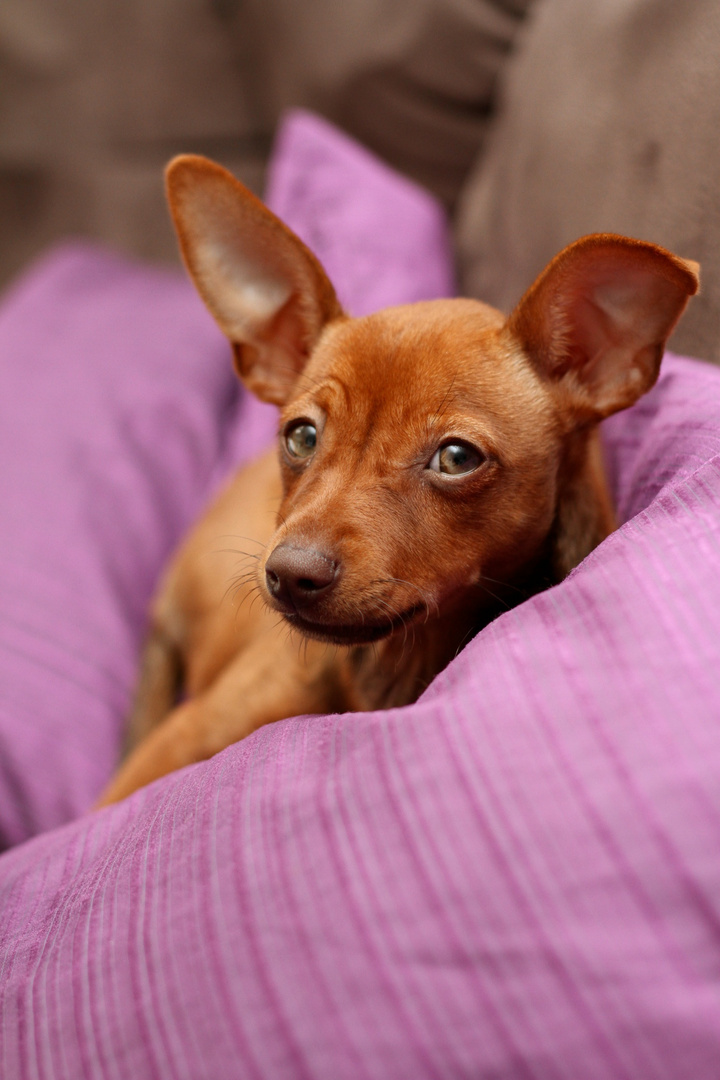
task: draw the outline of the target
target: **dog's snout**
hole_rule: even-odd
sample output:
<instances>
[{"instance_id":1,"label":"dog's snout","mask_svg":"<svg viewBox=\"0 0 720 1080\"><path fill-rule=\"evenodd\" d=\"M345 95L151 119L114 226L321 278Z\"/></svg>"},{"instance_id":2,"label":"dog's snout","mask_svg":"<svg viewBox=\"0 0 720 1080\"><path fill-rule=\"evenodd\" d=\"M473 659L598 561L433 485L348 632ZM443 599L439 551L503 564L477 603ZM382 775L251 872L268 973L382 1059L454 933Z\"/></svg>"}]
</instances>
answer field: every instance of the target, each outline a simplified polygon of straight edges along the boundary
<instances>
[{"instance_id":1,"label":"dog's snout","mask_svg":"<svg viewBox=\"0 0 720 1080\"><path fill-rule=\"evenodd\" d=\"M333 587L339 575L339 565L337 561L318 550L285 544L279 544L267 559L265 573L268 590L280 607L289 610L307 609L313 605Z\"/></svg>"}]
</instances>

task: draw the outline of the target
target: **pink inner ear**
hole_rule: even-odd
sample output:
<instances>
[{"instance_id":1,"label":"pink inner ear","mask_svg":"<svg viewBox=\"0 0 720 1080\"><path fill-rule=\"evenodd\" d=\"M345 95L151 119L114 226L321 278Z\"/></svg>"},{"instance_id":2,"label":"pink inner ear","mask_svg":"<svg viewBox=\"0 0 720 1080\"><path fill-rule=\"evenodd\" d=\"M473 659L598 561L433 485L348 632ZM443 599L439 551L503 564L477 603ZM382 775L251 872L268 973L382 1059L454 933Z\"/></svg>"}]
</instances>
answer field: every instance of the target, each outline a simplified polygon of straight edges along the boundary
<instances>
[{"instance_id":1,"label":"pink inner ear","mask_svg":"<svg viewBox=\"0 0 720 1080\"><path fill-rule=\"evenodd\" d=\"M568 370L572 370L575 378L591 395L596 409L604 415L631 404L652 386L657 376L663 350L663 342L648 342L646 337L635 332L633 326L620 327L595 303L585 300L578 305L575 327L578 359L568 364Z\"/></svg>"},{"instance_id":2,"label":"pink inner ear","mask_svg":"<svg viewBox=\"0 0 720 1080\"><path fill-rule=\"evenodd\" d=\"M637 341L647 345L664 341L686 303L687 293L679 289L676 283L643 266L633 271L624 269L619 273L597 283L592 288L592 301L606 320L608 334L618 341L626 337L628 341Z\"/></svg>"},{"instance_id":3,"label":"pink inner ear","mask_svg":"<svg viewBox=\"0 0 720 1080\"><path fill-rule=\"evenodd\" d=\"M600 417L628 406L651 387L656 379L665 342L697 285L695 268L656 246L620 237L602 235L584 238L560 253L540 276L510 317L509 328L519 336L535 362L552 380L563 382L584 406Z\"/></svg>"},{"instance_id":4,"label":"pink inner ear","mask_svg":"<svg viewBox=\"0 0 720 1080\"><path fill-rule=\"evenodd\" d=\"M293 387L305 365L312 343L306 324L300 315L298 296L291 296L266 328L262 328L254 345L235 344L236 366L238 373L252 393L262 400L281 407L287 402Z\"/></svg>"},{"instance_id":5,"label":"pink inner ear","mask_svg":"<svg viewBox=\"0 0 720 1080\"><path fill-rule=\"evenodd\" d=\"M577 376L594 395L597 406L603 411L624 407L652 387L657 376L665 342L688 298L672 282L658 274L655 268L622 266L619 271L601 274L574 306L570 320L580 353Z\"/></svg>"},{"instance_id":6,"label":"pink inner ear","mask_svg":"<svg viewBox=\"0 0 720 1080\"><path fill-rule=\"evenodd\" d=\"M590 297L581 297L573 314L573 322L580 353L580 366L576 368L577 377L592 394L597 408L604 414L630 405L652 386L656 380L666 338L671 324L667 315L677 310L677 289L664 279L643 270L631 272L625 270L614 280L604 280L591 288Z\"/></svg>"},{"instance_id":7,"label":"pink inner ear","mask_svg":"<svg viewBox=\"0 0 720 1080\"><path fill-rule=\"evenodd\" d=\"M225 169L209 160L190 155L175 159L167 169L168 195L185 262L202 298L219 325L235 347L238 371L250 389L264 401L282 404L305 363L310 349L326 322L343 314L332 286L316 258L295 234Z\"/></svg>"},{"instance_id":8,"label":"pink inner ear","mask_svg":"<svg viewBox=\"0 0 720 1080\"><path fill-rule=\"evenodd\" d=\"M636 274L633 281L627 279L587 286L568 307L565 316L567 344L573 355L568 357L567 366L576 369L584 380L595 381L594 369L603 364L603 357L612 353L626 355L629 363L636 350L664 342L667 303L653 286L663 283Z\"/></svg>"}]
</instances>

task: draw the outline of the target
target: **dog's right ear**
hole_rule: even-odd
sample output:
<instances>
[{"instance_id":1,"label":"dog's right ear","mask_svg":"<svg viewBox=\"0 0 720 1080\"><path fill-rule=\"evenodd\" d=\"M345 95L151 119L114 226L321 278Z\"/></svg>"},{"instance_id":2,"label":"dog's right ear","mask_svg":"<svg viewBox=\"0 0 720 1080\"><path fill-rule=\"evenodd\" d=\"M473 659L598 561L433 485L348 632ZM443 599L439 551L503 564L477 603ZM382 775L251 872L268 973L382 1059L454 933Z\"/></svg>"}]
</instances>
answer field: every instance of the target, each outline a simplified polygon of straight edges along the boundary
<instances>
[{"instance_id":1,"label":"dog's right ear","mask_svg":"<svg viewBox=\"0 0 720 1080\"><path fill-rule=\"evenodd\" d=\"M238 371L248 388L263 400L282 406L285 402L325 324L344 314L323 268L307 247L239 181L220 165L197 155L183 155L172 160L166 170L167 195L184 262L199 292L221 329L233 343Z\"/></svg>"},{"instance_id":2,"label":"dog's right ear","mask_svg":"<svg viewBox=\"0 0 720 1080\"><path fill-rule=\"evenodd\" d=\"M508 318L508 326L520 341L540 374L563 392L567 411L581 420L599 420L631 405L656 382L666 342L690 298L699 288L699 266L654 244L614 234L595 234L583 237L561 251L543 271Z\"/></svg>"}]
</instances>

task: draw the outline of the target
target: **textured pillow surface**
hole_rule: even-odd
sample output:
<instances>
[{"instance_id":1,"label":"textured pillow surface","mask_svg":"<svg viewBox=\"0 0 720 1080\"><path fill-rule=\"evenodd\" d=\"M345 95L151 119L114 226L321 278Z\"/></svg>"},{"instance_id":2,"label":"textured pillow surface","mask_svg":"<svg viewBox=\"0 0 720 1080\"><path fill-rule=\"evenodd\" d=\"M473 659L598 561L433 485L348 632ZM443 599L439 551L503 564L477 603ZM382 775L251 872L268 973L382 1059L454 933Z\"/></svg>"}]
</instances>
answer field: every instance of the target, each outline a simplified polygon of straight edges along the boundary
<instances>
[{"instance_id":1,"label":"textured pillow surface","mask_svg":"<svg viewBox=\"0 0 720 1080\"><path fill-rule=\"evenodd\" d=\"M139 268L98 250L80 245L61 249L44 260L19 283L0 308L0 818L0 843L7 845L76 816L92 803L117 757L121 720L127 711L139 641L153 584L171 546L199 509L214 466L223 449L223 424L238 402L226 345L188 286L179 276Z\"/></svg>"},{"instance_id":2,"label":"textured pillow surface","mask_svg":"<svg viewBox=\"0 0 720 1080\"><path fill-rule=\"evenodd\" d=\"M696 362L667 356L658 386L634 409L607 424L608 457L623 525L561 585L503 615L468 646L414 706L380 713L293 719L269 726L210 760L163 779L116 807L74 821L12 849L0 861L0 1076L53 1078L256 1077L398 1078L455 1077L681 1080L717 1078L720 1035L720 374ZM226 440L214 433L169 535L229 457L267 430L266 416L232 420ZM146 348L135 336L138 305L150 286L141 274L125 324L118 326L118 358ZM219 360L208 410L215 419L232 407L232 391ZM67 438L50 438L56 411L48 408L46 468ZM38 689L38 709L46 718L36 740L38 758L50 719ZM201 323L208 337L197 345L210 357L219 340ZM67 591L66 616L75 621L74 590ZM106 504L98 503L98 520L116 522ZM85 377L94 384L99 370L85 358ZM87 418L74 413L68 429L83 430ZM132 625L141 625L140 598L134 598ZM39 308L31 305L24 320L40 324ZM77 520L69 518L66 535L77 536ZM178 327L178 351L191 331ZM154 476L154 448L143 467ZM5 315L27 293L6 301ZM122 660L132 668L132 642Z\"/></svg>"},{"instance_id":3,"label":"textured pillow surface","mask_svg":"<svg viewBox=\"0 0 720 1080\"><path fill-rule=\"evenodd\" d=\"M262 450L275 428L275 411L240 393L228 347L184 276L138 266L85 245L70 245L45 259L19 283L0 308L0 839L1 848L73 818L90 806L112 772L130 699L150 595L168 554L232 464ZM284 125L271 174L270 201L324 255L343 301L357 315L388 304L448 294L453 288L444 215L433 199L319 119L299 112Z\"/></svg>"}]
</instances>

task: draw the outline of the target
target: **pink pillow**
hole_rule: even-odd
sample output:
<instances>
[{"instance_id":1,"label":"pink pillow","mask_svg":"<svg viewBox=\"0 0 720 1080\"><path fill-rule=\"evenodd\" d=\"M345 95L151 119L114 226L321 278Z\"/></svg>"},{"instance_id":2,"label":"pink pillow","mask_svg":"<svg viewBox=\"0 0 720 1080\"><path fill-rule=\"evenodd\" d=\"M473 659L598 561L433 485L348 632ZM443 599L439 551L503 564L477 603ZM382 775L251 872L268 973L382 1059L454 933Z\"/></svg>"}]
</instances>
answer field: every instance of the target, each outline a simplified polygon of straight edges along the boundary
<instances>
[{"instance_id":1,"label":"pink pillow","mask_svg":"<svg viewBox=\"0 0 720 1080\"><path fill-rule=\"evenodd\" d=\"M659 384L641 405L608 424L608 446L625 523L559 586L505 614L475 638L414 706L372 714L292 719L268 726L207 762L171 775L120 804L22 844L0 858L0 1075L11 1077L266 1077L394 1080L470 1076L523 1080L716 1079L720 1057L720 723L720 372L696 362L668 356ZM223 447L216 430L233 397L213 337L184 288L159 302L168 284L110 262L106 284L92 308L74 306L90 292L88 256L74 253L42 269L4 308L14 321L12 405L0 397L22 453L3 469L22 471L46 448L23 487L27 576L40 575L30 614L64 596L39 640L56 648L56 669L27 650L24 660L35 674L38 720L28 707L16 717L37 730L34 759L39 762L53 720L62 721L77 758L63 757L63 738L46 757L44 784L66 791L85 746L103 742L87 721L106 723L95 703L108 684L123 698L142 612L134 572L147 591L164 539L181 528ZM171 398L174 377L199 410L189 419L178 404L143 408L156 384ZM37 806L30 755L13 778L19 806ZM80 714L63 710L73 691L62 642L75 641ZM52 305L41 288L50 270L68 284ZM91 336L84 320L113 304L117 315ZM200 374L182 351L190 337L208 365ZM169 327L173 329L166 371L154 368ZM44 428L28 428L27 397L46 420ZM44 684L64 690L55 710L43 698ZM99 364L109 326L115 365ZM76 380L63 409L56 405L65 378ZM8 702L28 700L20 677ZM109 569L106 591L92 593L104 567ZM71 575L74 544L87 552ZM77 257L87 273L66 278ZM47 471L64 485L45 488ZM337 195L353 191L351 174Z\"/></svg>"},{"instance_id":2,"label":"pink pillow","mask_svg":"<svg viewBox=\"0 0 720 1080\"><path fill-rule=\"evenodd\" d=\"M239 396L224 341L181 276L144 268L86 245L70 245L45 258L7 295L0 309L0 608L0 841L6 846L78 815L92 803L117 759L121 723L126 715L149 598L159 571L172 546L202 505L210 476L223 450L228 419L237 411Z\"/></svg>"},{"instance_id":3,"label":"pink pillow","mask_svg":"<svg viewBox=\"0 0 720 1080\"><path fill-rule=\"evenodd\" d=\"M452 259L446 215L438 202L425 190L387 166L366 149L320 117L301 109L287 114L277 138L268 178L267 204L292 227L312 250L322 254L322 262L344 306L352 315L361 316L387 306L454 295L455 290Z\"/></svg>"},{"instance_id":4,"label":"pink pillow","mask_svg":"<svg viewBox=\"0 0 720 1080\"><path fill-rule=\"evenodd\" d=\"M132 691L149 600L166 557L231 466L258 453L275 432L276 412L242 393L233 371L230 350L183 274L149 269L86 245L71 245L44 259L14 288L0 309L0 568L0 846L7 846L75 817L90 806L113 770ZM411 301L451 292L452 280L445 215L433 198L320 119L301 112L288 116L270 170L270 203L311 243L316 240L348 308L361 314L384 302Z\"/></svg>"}]
</instances>

